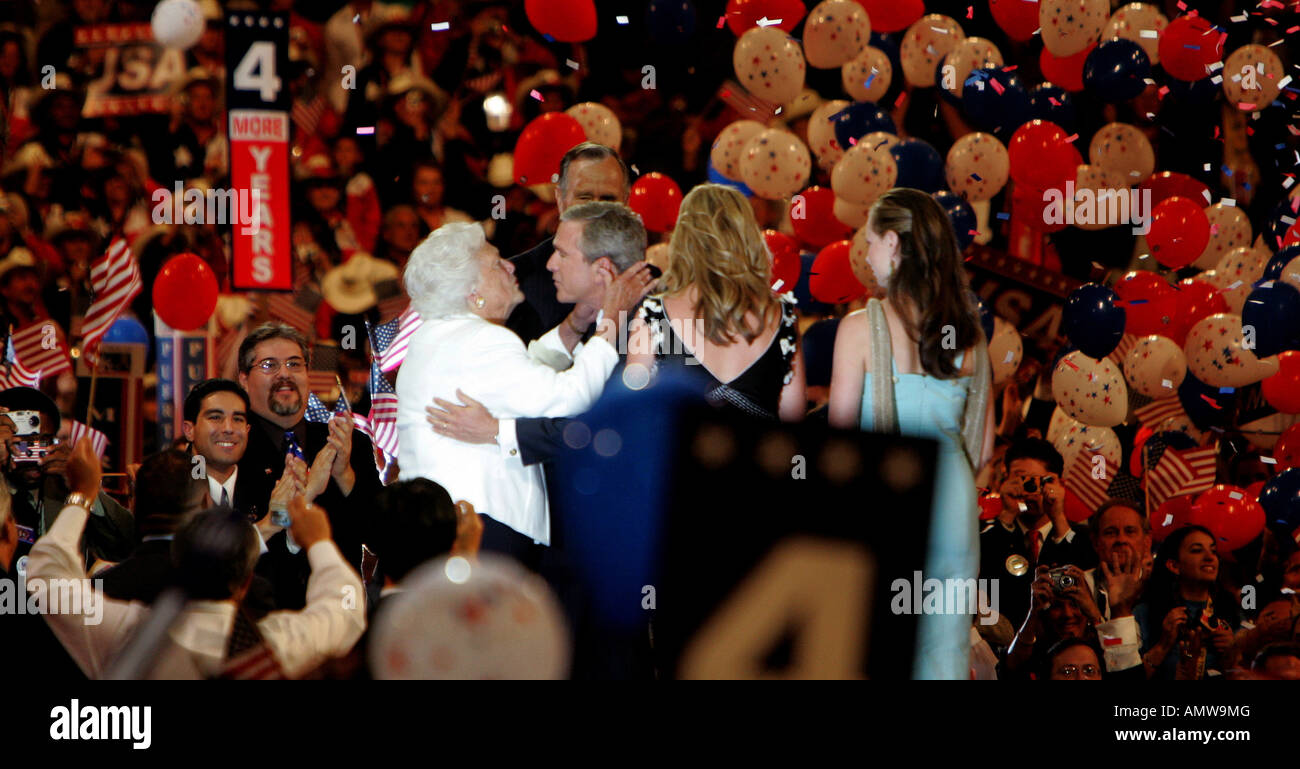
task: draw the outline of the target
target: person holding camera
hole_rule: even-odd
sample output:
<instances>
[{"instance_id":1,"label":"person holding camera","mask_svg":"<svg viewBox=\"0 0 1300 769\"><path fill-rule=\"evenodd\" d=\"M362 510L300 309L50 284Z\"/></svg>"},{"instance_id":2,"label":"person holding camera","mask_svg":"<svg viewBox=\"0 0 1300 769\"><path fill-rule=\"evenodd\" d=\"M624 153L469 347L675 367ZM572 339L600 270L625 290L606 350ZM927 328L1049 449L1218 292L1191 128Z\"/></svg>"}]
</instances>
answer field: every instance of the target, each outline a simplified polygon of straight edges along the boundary
<instances>
[{"instance_id":1,"label":"person holding camera","mask_svg":"<svg viewBox=\"0 0 1300 769\"><path fill-rule=\"evenodd\" d=\"M1064 499L1065 491L1060 479L1063 467L1063 458L1050 443L1042 439L1028 438L1011 445L1003 456L1006 478L1001 487L1002 510L996 519L986 524L980 535L981 577L1001 580L1005 606L999 610L1018 627L1026 619L1025 598L1029 597L1039 566L1059 566L1071 564L1084 571L1096 565L1096 555L1086 534L1076 529L1065 516Z\"/></svg>"},{"instance_id":2,"label":"person holding camera","mask_svg":"<svg viewBox=\"0 0 1300 769\"><path fill-rule=\"evenodd\" d=\"M1156 561L1159 566L1149 591L1149 598L1135 608L1133 614L1140 629L1144 663L1149 678L1164 680L1199 680L1220 676L1235 666L1239 656L1234 633L1239 623L1239 616L1233 596L1219 584L1220 564L1212 531L1198 525L1187 525L1171 533L1162 545Z\"/></svg>"},{"instance_id":3,"label":"person holding camera","mask_svg":"<svg viewBox=\"0 0 1300 769\"><path fill-rule=\"evenodd\" d=\"M71 491L67 479L67 466L73 445L56 440L60 425L59 411L54 401L37 389L16 386L0 393L0 438L6 446L1 461L19 539L14 555L14 568L22 572L32 546L53 524ZM101 491L92 499L86 501L91 516L80 548L87 566L99 560L116 563L131 555L136 542L134 519L130 511Z\"/></svg>"}]
</instances>

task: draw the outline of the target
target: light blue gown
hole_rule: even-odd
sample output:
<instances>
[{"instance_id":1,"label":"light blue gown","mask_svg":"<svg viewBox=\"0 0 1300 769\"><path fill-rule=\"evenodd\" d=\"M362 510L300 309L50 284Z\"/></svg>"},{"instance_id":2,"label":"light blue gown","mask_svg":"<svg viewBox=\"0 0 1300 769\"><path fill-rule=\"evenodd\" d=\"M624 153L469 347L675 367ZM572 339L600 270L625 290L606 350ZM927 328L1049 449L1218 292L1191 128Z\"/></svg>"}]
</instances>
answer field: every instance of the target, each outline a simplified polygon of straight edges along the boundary
<instances>
[{"instance_id":1,"label":"light blue gown","mask_svg":"<svg viewBox=\"0 0 1300 769\"><path fill-rule=\"evenodd\" d=\"M903 435L938 440L939 448L924 579L973 579L977 577L979 559L978 540L978 503L972 469L964 451L961 430L968 389L973 380L971 376L945 380L922 374L897 374L894 366L896 381L894 389L899 431ZM953 614L919 615L916 661L912 677L920 679L969 679L969 669L971 614ZM864 431L873 429L871 371L864 380L860 425ZM960 369L963 354L955 361Z\"/></svg>"}]
</instances>

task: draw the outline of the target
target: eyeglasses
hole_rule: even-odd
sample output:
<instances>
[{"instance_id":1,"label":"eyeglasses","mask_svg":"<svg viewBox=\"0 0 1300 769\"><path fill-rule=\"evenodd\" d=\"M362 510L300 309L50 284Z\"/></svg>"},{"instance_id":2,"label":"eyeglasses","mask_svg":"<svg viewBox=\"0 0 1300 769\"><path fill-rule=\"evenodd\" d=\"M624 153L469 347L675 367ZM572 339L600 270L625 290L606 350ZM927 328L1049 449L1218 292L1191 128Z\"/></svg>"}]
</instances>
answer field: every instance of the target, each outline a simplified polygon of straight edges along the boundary
<instances>
[{"instance_id":1,"label":"eyeglasses","mask_svg":"<svg viewBox=\"0 0 1300 769\"><path fill-rule=\"evenodd\" d=\"M290 374L295 374L302 373L306 368L306 362L301 358L292 358L282 363L279 360L268 358L254 364L252 368L258 370L267 375L273 375L277 373L283 365Z\"/></svg>"},{"instance_id":2,"label":"eyeglasses","mask_svg":"<svg viewBox=\"0 0 1300 769\"><path fill-rule=\"evenodd\" d=\"M1095 677L1099 676L1099 670L1097 666L1091 664L1087 664L1081 667L1071 664L1061 667L1056 671L1058 676L1071 678L1077 677L1081 670L1084 677Z\"/></svg>"}]
</instances>

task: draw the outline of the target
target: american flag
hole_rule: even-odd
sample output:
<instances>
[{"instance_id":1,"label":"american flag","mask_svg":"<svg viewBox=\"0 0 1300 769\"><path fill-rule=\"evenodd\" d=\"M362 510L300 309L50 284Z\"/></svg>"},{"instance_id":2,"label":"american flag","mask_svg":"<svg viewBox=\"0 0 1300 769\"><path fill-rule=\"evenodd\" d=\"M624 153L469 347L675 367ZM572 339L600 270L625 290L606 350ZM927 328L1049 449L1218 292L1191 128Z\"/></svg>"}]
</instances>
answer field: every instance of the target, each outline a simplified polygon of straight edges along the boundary
<instances>
[{"instance_id":1,"label":"american flag","mask_svg":"<svg viewBox=\"0 0 1300 769\"><path fill-rule=\"evenodd\" d=\"M1072 492L1090 509L1094 512L1109 499L1109 489L1117 470L1103 455L1085 446L1076 456L1063 479L1066 489ZM1095 463L1094 457L1102 457L1102 462L1099 468ZM1094 477L1094 467L1099 471L1095 473L1101 477Z\"/></svg>"},{"instance_id":2,"label":"american flag","mask_svg":"<svg viewBox=\"0 0 1300 769\"><path fill-rule=\"evenodd\" d=\"M82 350L88 361L94 362L97 358L97 349L102 338L112 324L142 290L142 280L138 265L125 240L119 237L113 240L105 254L91 265L90 276L94 300L87 312L82 325Z\"/></svg>"},{"instance_id":3,"label":"american flag","mask_svg":"<svg viewBox=\"0 0 1300 769\"><path fill-rule=\"evenodd\" d=\"M51 320L34 322L13 332L11 340L16 358L29 372L34 371L47 378L71 370L69 353L62 329L59 324Z\"/></svg>"},{"instance_id":4,"label":"american flag","mask_svg":"<svg viewBox=\"0 0 1300 769\"><path fill-rule=\"evenodd\" d=\"M398 369L405 358L410 338L422 324L422 319L409 305L398 318L371 328L367 323L368 332L370 332L374 358L383 372L387 373Z\"/></svg>"},{"instance_id":5,"label":"american flag","mask_svg":"<svg viewBox=\"0 0 1300 769\"><path fill-rule=\"evenodd\" d=\"M327 423L335 415L346 415L351 413L351 408L344 393L340 390L340 396L336 402L333 412L326 408L315 392L309 393L305 419L312 422Z\"/></svg>"},{"instance_id":6,"label":"american flag","mask_svg":"<svg viewBox=\"0 0 1300 769\"><path fill-rule=\"evenodd\" d=\"M1135 408L1134 414L1142 424L1154 428L1167 419L1184 416L1185 412L1177 395L1171 397L1155 399L1145 405Z\"/></svg>"},{"instance_id":7,"label":"american flag","mask_svg":"<svg viewBox=\"0 0 1300 769\"><path fill-rule=\"evenodd\" d=\"M396 424L397 412L397 395L378 366L377 361L372 361L370 382L371 408L368 419L371 438L388 458L396 458L398 454L398 436Z\"/></svg>"},{"instance_id":8,"label":"american flag","mask_svg":"<svg viewBox=\"0 0 1300 769\"><path fill-rule=\"evenodd\" d=\"M331 393L335 386L335 375L333 371L325 371L311 370L308 375L309 390L312 395L327 395Z\"/></svg>"},{"instance_id":9,"label":"american flag","mask_svg":"<svg viewBox=\"0 0 1300 769\"><path fill-rule=\"evenodd\" d=\"M69 420L70 429L69 434L69 440L74 446L83 437L89 437L96 454L102 459L106 452L108 440L107 435L81 422L74 420Z\"/></svg>"},{"instance_id":10,"label":"american flag","mask_svg":"<svg viewBox=\"0 0 1300 769\"><path fill-rule=\"evenodd\" d=\"M319 95L310 100L297 99L293 101L291 119L295 126L303 133L309 135L315 134L321 118L325 111L326 103L323 96Z\"/></svg>"},{"instance_id":11,"label":"american flag","mask_svg":"<svg viewBox=\"0 0 1300 769\"><path fill-rule=\"evenodd\" d=\"M1195 494L1209 489L1214 485L1217 471L1217 446L1198 447L1181 451L1168 447L1157 446L1159 457L1152 466L1150 456L1151 442L1159 440L1154 435L1144 447L1144 465L1148 468L1146 474L1146 491L1150 498L1150 506L1154 510L1170 497L1181 494Z\"/></svg>"},{"instance_id":12,"label":"american flag","mask_svg":"<svg viewBox=\"0 0 1300 769\"><path fill-rule=\"evenodd\" d=\"M39 371L34 373L30 371L19 362L15 353L12 336L6 339L6 348L3 367L0 367L0 389L8 389L14 387L38 387L41 376Z\"/></svg>"},{"instance_id":13,"label":"american flag","mask_svg":"<svg viewBox=\"0 0 1300 769\"><path fill-rule=\"evenodd\" d=\"M275 293L267 297L267 308L270 318L288 324L304 334L311 336L314 323L314 312L306 308L300 301L301 295L296 291L292 293Z\"/></svg>"},{"instance_id":14,"label":"american flag","mask_svg":"<svg viewBox=\"0 0 1300 769\"><path fill-rule=\"evenodd\" d=\"M1138 510L1143 509L1144 495L1140 482L1130 473L1121 467L1117 469L1117 473L1108 490L1109 498L1127 500L1136 504Z\"/></svg>"}]
</instances>

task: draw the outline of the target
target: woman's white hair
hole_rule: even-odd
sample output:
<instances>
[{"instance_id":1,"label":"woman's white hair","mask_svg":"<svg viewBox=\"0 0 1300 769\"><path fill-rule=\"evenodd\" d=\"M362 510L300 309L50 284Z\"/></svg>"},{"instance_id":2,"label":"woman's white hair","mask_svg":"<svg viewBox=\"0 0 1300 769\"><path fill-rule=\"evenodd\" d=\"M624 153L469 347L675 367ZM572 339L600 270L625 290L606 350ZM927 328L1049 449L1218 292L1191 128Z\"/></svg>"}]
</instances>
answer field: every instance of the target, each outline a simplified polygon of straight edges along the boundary
<instances>
[{"instance_id":1,"label":"woman's white hair","mask_svg":"<svg viewBox=\"0 0 1300 769\"><path fill-rule=\"evenodd\" d=\"M404 283L413 308L423 318L440 318L468 311L466 301L469 294L478 286L482 268L476 253L486 244L485 233L479 223L449 223L438 228L412 251L404 273Z\"/></svg>"}]
</instances>

